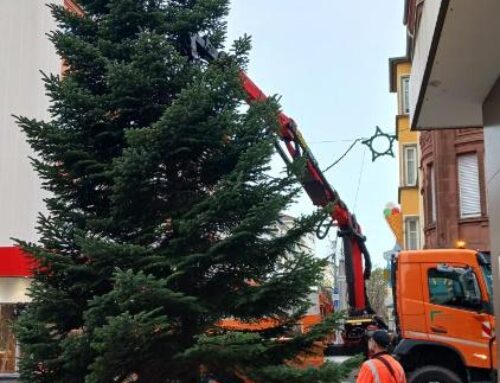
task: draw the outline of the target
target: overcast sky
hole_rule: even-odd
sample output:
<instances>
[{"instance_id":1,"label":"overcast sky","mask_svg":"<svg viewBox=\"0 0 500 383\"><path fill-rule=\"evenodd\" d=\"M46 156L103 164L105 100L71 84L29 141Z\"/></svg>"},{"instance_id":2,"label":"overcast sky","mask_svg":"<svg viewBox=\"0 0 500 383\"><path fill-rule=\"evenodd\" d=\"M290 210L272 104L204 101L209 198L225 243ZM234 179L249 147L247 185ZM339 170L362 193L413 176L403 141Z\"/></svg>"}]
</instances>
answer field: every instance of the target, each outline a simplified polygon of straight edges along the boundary
<instances>
[{"instance_id":1,"label":"overcast sky","mask_svg":"<svg viewBox=\"0 0 500 383\"><path fill-rule=\"evenodd\" d=\"M377 125L387 132L395 133L396 95L389 93L388 58L403 55L405 51L405 32L402 24L403 0L380 0L375 2L362 0L232 0L232 8L228 21L228 37L230 41L246 33L252 36L253 48L250 57L249 75L266 93L280 95L283 110L297 122L321 167L326 168L352 144L347 140L372 136ZM367 245L375 265L384 265L382 253L392 248L395 240L383 217L383 209L387 202L397 202L398 174L397 160L391 157L382 157L372 164L370 152L359 144L340 163L325 175L356 216L368 238ZM291 212L294 215L311 212L314 208L305 194ZM328 241L324 240L315 246L319 255L327 255L329 251Z\"/></svg>"}]
</instances>

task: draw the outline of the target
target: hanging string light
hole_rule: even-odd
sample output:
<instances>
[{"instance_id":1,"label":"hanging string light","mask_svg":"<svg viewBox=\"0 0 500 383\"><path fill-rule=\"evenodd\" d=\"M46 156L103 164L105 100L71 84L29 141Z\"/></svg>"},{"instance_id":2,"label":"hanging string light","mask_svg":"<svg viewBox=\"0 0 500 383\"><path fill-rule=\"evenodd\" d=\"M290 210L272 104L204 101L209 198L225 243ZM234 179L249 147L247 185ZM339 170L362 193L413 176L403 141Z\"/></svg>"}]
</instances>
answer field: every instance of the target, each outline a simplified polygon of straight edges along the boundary
<instances>
[{"instance_id":1,"label":"hanging string light","mask_svg":"<svg viewBox=\"0 0 500 383\"><path fill-rule=\"evenodd\" d=\"M395 157L393 150L393 143L396 139L396 136L391 134L385 133L376 125L376 131L374 135L369 138L359 138L352 140L351 139L352 143L346 151L336 160L330 165L323 170L323 172L326 172L332 168L345 158L348 153L355 147L358 142L360 142L368 147L372 155L372 163L378 158L386 155L390 156ZM387 140L387 144L385 146L380 144L381 140ZM387 148L383 151L378 150L375 146L375 142L377 147ZM326 142L334 142L332 141L320 141L321 143Z\"/></svg>"},{"instance_id":2,"label":"hanging string light","mask_svg":"<svg viewBox=\"0 0 500 383\"><path fill-rule=\"evenodd\" d=\"M396 136L391 134L385 133L376 125L376 131L374 135L369 138L362 141L362 144L366 145L370 150L372 154L372 163L379 157L387 155L390 156L395 157L393 150L393 143L396 139ZM377 150L374 146L374 143L384 139L387 140L386 150L384 151ZM376 145L380 147L380 144Z\"/></svg>"}]
</instances>

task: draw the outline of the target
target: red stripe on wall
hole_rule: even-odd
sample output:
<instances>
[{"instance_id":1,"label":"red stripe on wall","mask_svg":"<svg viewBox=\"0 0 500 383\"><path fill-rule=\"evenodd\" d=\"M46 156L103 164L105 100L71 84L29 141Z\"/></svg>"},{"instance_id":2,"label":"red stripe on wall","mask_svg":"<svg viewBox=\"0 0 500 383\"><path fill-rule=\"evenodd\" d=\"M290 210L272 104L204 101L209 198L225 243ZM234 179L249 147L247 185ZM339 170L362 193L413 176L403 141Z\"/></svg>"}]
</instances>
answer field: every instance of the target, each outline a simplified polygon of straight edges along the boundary
<instances>
[{"instance_id":1,"label":"red stripe on wall","mask_svg":"<svg viewBox=\"0 0 500 383\"><path fill-rule=\"evenodd\" d=\"M32 271L34 267L34 260L20 249L19 247L0 247L0 277L29 277L32 275Z\"/></svg>"}]
</instances>

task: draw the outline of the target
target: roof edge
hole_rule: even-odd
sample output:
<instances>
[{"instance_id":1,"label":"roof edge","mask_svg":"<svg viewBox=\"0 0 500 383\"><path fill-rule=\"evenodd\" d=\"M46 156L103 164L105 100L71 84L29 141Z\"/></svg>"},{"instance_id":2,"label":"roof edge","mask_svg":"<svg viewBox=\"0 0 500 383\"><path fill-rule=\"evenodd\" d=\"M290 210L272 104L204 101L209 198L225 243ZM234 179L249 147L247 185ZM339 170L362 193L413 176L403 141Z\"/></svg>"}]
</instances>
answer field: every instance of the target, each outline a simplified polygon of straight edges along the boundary
<instances>
[{"instance_id":1,"label":"roof edge","mask_svg":"<svg viewBox=\"0 0 500 383\"><path fill-rule=\"evenodd\" d=\"M397 65L399 64L406 63L410 63L410 59L406 56L399 56L401 57L397 57L389 58L389 89L391 93L397 92L397 80L396 76L397 72Z\"/></svg>"}]
</instances>

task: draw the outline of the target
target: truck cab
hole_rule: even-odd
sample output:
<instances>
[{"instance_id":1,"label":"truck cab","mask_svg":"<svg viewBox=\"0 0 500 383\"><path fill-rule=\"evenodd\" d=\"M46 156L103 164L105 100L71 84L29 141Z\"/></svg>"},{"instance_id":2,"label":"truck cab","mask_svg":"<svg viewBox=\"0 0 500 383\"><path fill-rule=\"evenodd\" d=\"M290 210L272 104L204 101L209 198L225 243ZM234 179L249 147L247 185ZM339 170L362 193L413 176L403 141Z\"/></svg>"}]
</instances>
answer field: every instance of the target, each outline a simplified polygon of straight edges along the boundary
<instances>
[{"instance_id":1,"label":"truck cab","mask_svg":"<svg viewBox=\"0 0 500 383\"><path fill-rule=\"evenodd\" d=\"M407 372L409 383L445 382L464 383L486 381L493 381L496 357L492 292L492 276L489 255L472 250L460 249L442 249L436 250L404 251L394 256L392 263L392 274L397 325L398 343L394 352Z\"/></svg>"}]
</instances>

